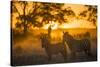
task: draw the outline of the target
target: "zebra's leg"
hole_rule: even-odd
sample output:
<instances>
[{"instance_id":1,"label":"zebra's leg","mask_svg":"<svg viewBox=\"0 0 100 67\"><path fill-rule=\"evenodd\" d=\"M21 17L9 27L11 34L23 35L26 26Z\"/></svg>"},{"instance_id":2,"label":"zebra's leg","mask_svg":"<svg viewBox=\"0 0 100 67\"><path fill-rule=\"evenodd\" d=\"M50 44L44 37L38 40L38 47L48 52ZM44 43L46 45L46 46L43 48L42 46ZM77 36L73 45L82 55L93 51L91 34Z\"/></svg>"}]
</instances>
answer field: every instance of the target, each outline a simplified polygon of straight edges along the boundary
<instances>
[{"instance_id":1,"label":"zebra's leg","mask_svg":"<svg viewBox=\"0 0 100 67\"><path fill-rule=\"evenodd\" d=\"M62 50L64 51L61 51L61 53L64 59L65 62L67 58L67 54L66 50Z\"/></svg>"},{"instance_id":2,"label":"zebra's leg","mask_svg":"<svg viewBox=\"0 0 100 67\"><path fill-rule=\"evenodd\" d=\"M48 61L51 61L52 58L50 57L52 57L50 53L47 53L48 57Z\"/></svg>"},{"instance_id":3,"label":"zebra's leg","mask_svg":"<svg viewBox=\"0 0 100 67\"><path fill-rule=\"evenodd\" d=\"M87 42L84 42L83 46L84 45L85 52L88 56L92 56L91 51L91 44L89 40L85 41Z\"/></svg>"},{"instance_id":4,"label":"zebra's leg","mask_svg":"<svg viewBox=\"0 0 100 67\"><path fill-rule=\"evenodd\" d=\"M74 50L72 50L71 55L72 55L72 59L75 59L76 58L76 54Z\"/></svg>"},{"instance_id":5,"label":"zebra's leg","mask_svg":"<svg viewBox=\"0 0 100 67\"><path fill-rule=\"evenodd\" d=\"M88 56L92 56L91 51L90 49L86 49L85 52Z\"/></svg>"},{"instance_id":6,"label":"zebra's leg","mask_svg":"<svg viewBox=\"0 0 100 67\"><path fill-rule=\"evenodd\" d=\"M87 45L87 47L85 47L85 52L88 56L92 56L91 52L91 48L90 45Z\"/></svg>"}]
</instances>

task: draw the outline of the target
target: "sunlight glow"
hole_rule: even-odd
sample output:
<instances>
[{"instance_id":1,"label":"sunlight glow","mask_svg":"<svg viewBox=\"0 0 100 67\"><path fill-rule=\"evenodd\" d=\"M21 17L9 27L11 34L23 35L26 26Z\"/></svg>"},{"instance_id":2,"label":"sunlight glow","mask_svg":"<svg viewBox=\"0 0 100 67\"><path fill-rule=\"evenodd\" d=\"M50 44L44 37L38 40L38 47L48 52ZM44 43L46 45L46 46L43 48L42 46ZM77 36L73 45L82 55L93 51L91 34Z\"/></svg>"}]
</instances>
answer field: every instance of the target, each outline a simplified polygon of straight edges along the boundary
<instances>
[{"instance_id":1,"label":"sunlight glow","mask_svg":"<svg viewBox=\"0 0 100 67\"><path fill-rule=\"evenodd\" d=\"M46 24L41 28L45 29L49 29L48 28L51 24L51 29L55 30L56 29L58 28L59 24L59 23L51 21L53 22Z\"/></svg>"},{"instance_id":2,"label":"sunlight glow","mask_svg":"<svg viewBox=\"0 0 100 67\"><path fill-rule=\"evenodd\" d=\"M51 24L51 29L54 30L61 28L60 29L74 28L95 28L97 27L93 25L93 23L88 21L84 19L75 19L77 18L74 19L71 17L72 18L68 17L64 17L67 18L69 22L64 23L63 21L61 25L59 22L49 21L52 23L44 24L42 28L42 29L46 29L47 30ZM13 13L12 17L13 15L11 22L12 20L12 28L16 28L16 25L14 25L18 22L19 22L19 20L16 18L20 15L18 14L23 15L23 6L18 3L15 4L15 5L18 11L17 13ZM64 8L71 7L71 8L75 13L77 15L81 12L87 9L88 8L83 5L77 5L69 4L65 4L63 8L62 9ZM31 13L32 10L31 9L34 7L32 5L34 4L31 2L27 2L29 3L27 7L26 6L27 10L25 10L26 14L26 16L29 12L30 11ZM31 27L29 28L31 29L41 29L38 27L33 26ZM39 21L40 23L42 21L41 18L36 19L41 21ZM56 14L56 11L55 13L52 11L53 14ZM21 21L20 19L20 23Z\"/></svg>"},{"instance_id":3,"label":"sunlight glow","mask_svg":"<svg viewBox=\"0 0 100 67\"><path fill-rule=\"evenodd\" d=\"M76 19L68 23L63 23L63 24L58 27L60 28L65 28L63 29L68 28L96 28L91 22L84 20L78 20Z\"/></svg>"},{"instance_id":4,"label":"sunlight glow","mask_svg":"<svg viewBox=\"0 0 100 67\"><path fill-rule=\"evenodd\" d=\"M50 23L46 24L41 28L45 29L49 29L47 28L51 25L52 30L58 29L58 28L62 29L73 28L94 28L96 27L92 24L90 24L92 23L85 20L78 20L77 19L73 20L73 21L61 24L57 23L58 22L53 22L53 21Z\"/></svg>"}]
</instances>

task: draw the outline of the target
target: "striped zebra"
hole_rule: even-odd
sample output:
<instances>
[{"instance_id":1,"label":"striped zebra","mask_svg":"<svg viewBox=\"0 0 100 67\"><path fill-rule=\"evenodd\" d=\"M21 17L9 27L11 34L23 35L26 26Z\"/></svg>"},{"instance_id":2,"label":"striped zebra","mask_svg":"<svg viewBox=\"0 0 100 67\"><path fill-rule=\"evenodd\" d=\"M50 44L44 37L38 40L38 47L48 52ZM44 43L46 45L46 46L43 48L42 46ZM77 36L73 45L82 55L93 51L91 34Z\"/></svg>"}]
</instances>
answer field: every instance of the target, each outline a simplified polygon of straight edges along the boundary
<instances>
[{"instance_id":1,"label":"striped zebra","mask_svg":"<svg viewBox=\"0 0 100 67\"><path fill-rule=\"evenodd\" d=\"M73 55L74 56L75 56L77 51L78 52L84 51L86 55L90 56L91 54L91 44L89 39L85 38L84 38L80 40L78 40L74 38L67 32L63 32L63 39L64 41L68 46L71 51L71 52Z\"/></svg>"},{"instance_id":2,"label":"striped zebra","mask_svg":"<svg viewBox=\"0 0 100 67\"><path fill-rule=\"evenodd\" d=\"M41 40L41 44L43 49L44 48L46 52L46 53L48 56L48 60L51 60L52 59L52 55L55 54L56 55L60 53L61 53L65 61L66 61L67 57L66 59L67 55L66 46L63 42L55 43L51 43L50 41L50 37L49 39L48 34L42 34L40 38Z\"/></svg>"}]
</instances>

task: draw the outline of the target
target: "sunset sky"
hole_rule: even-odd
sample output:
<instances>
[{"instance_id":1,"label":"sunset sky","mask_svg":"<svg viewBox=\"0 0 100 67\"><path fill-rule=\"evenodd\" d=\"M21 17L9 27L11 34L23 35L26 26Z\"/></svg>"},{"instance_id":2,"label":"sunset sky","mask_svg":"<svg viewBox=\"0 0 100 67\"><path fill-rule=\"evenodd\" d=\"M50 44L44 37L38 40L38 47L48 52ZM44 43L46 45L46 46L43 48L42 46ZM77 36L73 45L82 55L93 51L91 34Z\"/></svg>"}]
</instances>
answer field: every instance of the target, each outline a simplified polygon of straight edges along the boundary
<instances>
[{"instance_id":1,"label":"sunset sky","mask_svg":"<svg viewBox=\"0 0 100 67\"><path fill-rule=\"evenodd\" d=\"M75 18L71 18L71 20L67 23L60 24L56 22L52 21L51 25L53 25L52 28L52 29L63 28L95 28L95 26L90 22L86 20L80 19L80 20ZM65 4L63 8L66 8L71 7L71 9L75 12L76 16L81 12L87 9L88 8L83 5L75 4ZM12 28L15 28L15 24L17 21L16 17L19 15L16 13L14 13L12 19ZM17 7L19 12L22 14L22 8L18 5L20 4L16 4L16 8ZM47 24L42 27L44 29L48 29L48 28L50 24ZM31 3L30 2L29 7L27 7L28 10L31 9L32 5L31 7Z\"/></svg>"}]
</instances>

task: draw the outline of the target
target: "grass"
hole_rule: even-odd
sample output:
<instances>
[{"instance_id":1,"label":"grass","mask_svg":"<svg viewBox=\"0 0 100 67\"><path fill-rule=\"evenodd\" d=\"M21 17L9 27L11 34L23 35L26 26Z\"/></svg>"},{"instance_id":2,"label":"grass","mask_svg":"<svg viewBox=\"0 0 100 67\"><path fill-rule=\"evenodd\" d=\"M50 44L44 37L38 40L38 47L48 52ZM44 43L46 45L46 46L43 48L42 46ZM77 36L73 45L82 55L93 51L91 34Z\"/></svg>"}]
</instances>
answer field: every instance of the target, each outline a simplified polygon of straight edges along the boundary
<instances>
[{"instance_id":1,"label":"grass","mask_svg":"<svg viewBox=\"0 0 100 67\"><path fill-rule=\"evenodd\" d=\"M90 33L92 37L91 40L92 46L91 50L93 51L91 51L93 55L92 57L89 57L83 53L82 52L78 54L77 55L76 59L74 58L70 58L71 56L70 52L68 52L68 56L67 56L68 58L66 62L64 61L62 56L60 54L52 56L52 60L48 60L48 57L44 49L44 48L41 47L41 43L39 37L41 32L47 33L47 31L45 30L40 30L42 31L37 30L33 30L33 31L26 34L27 35L19 34L14 34L13 32L12 39L12 43L13 41L12 46L12 64L13 66L26 65L32 65L45 64L49 64L60 63L64 63L77 62L92 61L96 61L97 59L97 50L96 52L97 48L97 44L96 35L96 30L88 30ZM53 32L52 30L52 35L55 36L51 39L54 41L58 41L57 42L61 40L61 38L58 38L62 36L62 30L54 30ZM74 31L70 30L63 30L65 31L69 31L74 37L75 35L77 39L77 35L74 34L80 33L81 35L81 32L86 32L86 31L79 29L81 30L75 30L77 31L73 30ZM70 51L69 49L68 51Z\"/></svg>"}]
</instances>

